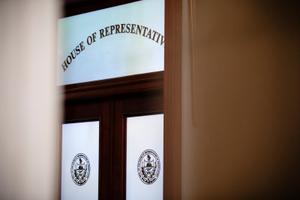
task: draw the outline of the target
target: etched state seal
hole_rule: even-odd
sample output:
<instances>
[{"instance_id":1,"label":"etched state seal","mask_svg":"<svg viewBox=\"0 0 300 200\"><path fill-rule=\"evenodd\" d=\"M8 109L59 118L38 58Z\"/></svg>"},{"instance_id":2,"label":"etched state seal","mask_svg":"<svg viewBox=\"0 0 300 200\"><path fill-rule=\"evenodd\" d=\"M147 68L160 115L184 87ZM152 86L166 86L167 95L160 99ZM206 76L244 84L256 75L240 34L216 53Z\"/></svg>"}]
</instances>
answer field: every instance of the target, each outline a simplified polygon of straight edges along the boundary
<instances>
[{"instance_id":1,"label":"etched state seal","mask_svg":"<svg viewBox=\"0 0 300 200\"><path fill-rule=\"evenodd\" d=\"M137 168L138 175L141 181L146 184L151 184L155 182L158 178L160 171L160 160L158 155L155 151L151 149L146 149L148 150L143 151L139 158Z\"/></svg>"},{"instance_id":2,"label":"etched state seal","mask_svg":"<svg viewBox=\"0 0 300 200\"><path fill-rule=\"evenodd\" d=\"M90 163L87 156L86 155L82 153L78 153L73 159L71 166L71 173L72 179L74 183L80 186L84 185L88 180L90 172Z\"/></svg>"}]
</instances>

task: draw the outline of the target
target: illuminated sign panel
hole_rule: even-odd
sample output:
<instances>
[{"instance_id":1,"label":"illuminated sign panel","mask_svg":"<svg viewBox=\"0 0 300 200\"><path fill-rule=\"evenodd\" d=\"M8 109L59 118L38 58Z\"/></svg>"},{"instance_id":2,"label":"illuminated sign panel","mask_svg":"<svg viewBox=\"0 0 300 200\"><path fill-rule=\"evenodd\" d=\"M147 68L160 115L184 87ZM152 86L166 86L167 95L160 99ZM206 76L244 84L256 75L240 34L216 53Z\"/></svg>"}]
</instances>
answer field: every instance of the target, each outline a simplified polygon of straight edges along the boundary
<instances>
[{"instance_id":1,"label":"illuminated sign panel","mask_svg":"<svg viewBox=\"0 0 300 200\"><path fill-rule=\"evenodd\" d=\"M78 83L119 77L137 74L160 71L164 70L164 0L144 0L110 8L79 15L65 18L59 20L59 56L58 65L61 76L59 82L60 85Z\"/></svg>"}]
</instances>

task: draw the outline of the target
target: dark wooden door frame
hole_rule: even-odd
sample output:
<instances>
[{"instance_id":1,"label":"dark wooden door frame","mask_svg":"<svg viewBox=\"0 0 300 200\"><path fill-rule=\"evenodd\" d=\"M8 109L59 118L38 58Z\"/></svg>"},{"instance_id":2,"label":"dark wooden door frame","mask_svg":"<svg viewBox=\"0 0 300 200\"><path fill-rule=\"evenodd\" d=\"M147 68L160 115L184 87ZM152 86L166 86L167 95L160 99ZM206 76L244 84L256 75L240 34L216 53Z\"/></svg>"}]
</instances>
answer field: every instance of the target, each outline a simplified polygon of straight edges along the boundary
<instances>
[{"instance_id":1,"label":"dark wooden door frame","mask_svg":"<svg viewBox=\"0 0 300 200\"><path fill-rule=\"evenodd\" d=\"M64 0L63 9L64 13L64 17L67 17L79 14L81 14L98 10L116 6L134 2L137 1L141 1L139 0Z\"/></svg>"},{"instance_id":2,"label":"dark wooden door frame","mask_svg":"<svg viewBox=\"0 0 300 200\"><path fill-rule=\"evenodd\" d=\"M162 90L164 88L163 100L164 108L164 189L164 200L172 200L181 199L181 69L181 65L182 17L182 0L165 0L165 62L164 81L153 81L149 80L151 90ZM100 98L99 94L103 94L102 98L104 99L113 93L122 95L122 89L110 89L104 84L96 84L82 86L79 87L75 85L66 87L66 92L65 105L70 104L74 104L78 98L82 101L88 101L93 98L95 99ZM64 9L65 17L119 5L127 3L133 2L136 0L105 0L101 1L93 0L65 0ZM136 91L143 90L138 84L124 92L134 93ZM97 111L97 106L91 103L90 108L93 107ZM85 116L81 116L77 114L79 119L83 117L89 117L87 112ZM85 94L81 94L81 90L86 91ZM67 115L65 119L69 119Z\"/></svg>"},{"instance_id":3,"label":"dark wooden door frame","mask_svg":"<svg viewBox=\"0 0 300 200\"><path fill-rule=\"evenodd\" d=\"M64 86L65 102L64 124L65 123L100 120L99 154L99 199L105 199L109 200L113 199L118 200L126 198L126 118L130 116L136 116L163 113L163 72L150 73L125 77L77 84L68 85Z\"/></svg>"},{"instance_id":4,"label":"dark wooden door frame","mask_svg":"<svg viewBox=\"0 0 300 200\"><path fill-rule=\"evenodd\" d=\"M182 115L181 107L182 83L181 85L182 67L182 0L165 0L165 53L164 90L164 143L164 200L181 200L181 160L181 119Z\"/></svg>"}]
</instances>

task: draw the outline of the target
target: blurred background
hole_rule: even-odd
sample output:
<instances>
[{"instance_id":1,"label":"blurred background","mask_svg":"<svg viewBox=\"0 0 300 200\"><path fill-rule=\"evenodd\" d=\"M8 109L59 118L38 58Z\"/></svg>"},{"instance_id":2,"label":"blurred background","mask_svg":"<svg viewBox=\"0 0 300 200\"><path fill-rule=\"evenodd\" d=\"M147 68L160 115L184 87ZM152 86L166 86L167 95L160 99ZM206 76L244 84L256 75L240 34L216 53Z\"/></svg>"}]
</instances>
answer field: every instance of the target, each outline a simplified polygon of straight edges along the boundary
<instances>
[{"instance_id":1,"label":"blurred background","mask_svg":"<svg viewBox=\"0 0 300 200\"><path fill-rule=\"evenodd\" d=\"M182 4L186 8L183 14L183 33L182 100L182 193L183 199L300 199L300 147L299 143L300 139L300 31L300 6L299 1L220 1L191 0Z\"/></svg>"}]
</instances>

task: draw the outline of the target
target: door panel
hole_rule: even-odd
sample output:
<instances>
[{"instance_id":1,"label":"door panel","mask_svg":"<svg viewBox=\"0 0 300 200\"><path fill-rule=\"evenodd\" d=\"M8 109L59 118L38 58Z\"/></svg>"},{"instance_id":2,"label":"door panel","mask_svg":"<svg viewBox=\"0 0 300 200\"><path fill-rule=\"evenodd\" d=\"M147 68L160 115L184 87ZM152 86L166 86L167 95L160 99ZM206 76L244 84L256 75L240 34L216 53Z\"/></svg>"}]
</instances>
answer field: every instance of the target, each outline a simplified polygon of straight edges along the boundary
<instances>
[{"instance_id":1,"label":"door panel","mask_svg":"<svg viewBox=\"0 0 300 200\"><path fill-rule=\"evenodd\" d=\"M159 200L163 200L163 128L163 114L158 114L154 115L146 115L127 118L127 128L126 132L127 136L126 163L126 199L129 200L139 199L150 200L154 199Z\"/></svg>"},{"instance_id":2,"label":"door panel","mask_svg":"<svg viewBox=\"0 0 300 200\"><path fill-rule=\"evenodd\" d=\"M99 132L101 133L98 140L99 142L98 155L100 164L98 170L98 199L117 200L122 199L126 199L126 177L127 125L127 119L132 119L137 116L150 115L155 115L163 113L162 97L163 99L162 90L163 74L161 73L153 73L146 75L139 75L132 77L127 77L115 79L108 81L101 81L93 83L70 85L66 87L64 123L74 123L94 121L100 121ZM161 171L158 179L163 182L163 177L162 173L163 169L163 153L157 150L156 151L161 159ZM112 90L111 93L102 93L99 89L104 87L100 84L105 82L105 90Z\"/></svg>"},{"instance_id":3,"label":"door panel","mask_svg":"<svg viewBox=\"0 0 300 200\"><path fill-rule=\"evenodd\" d=\"M98 187L99 179L98 181L99 157L99 128L100 124L99 121L95 121L91 122L84 122L63 124L62 129L62 151L61 194L61 200L72 200L87 199L94 200L98 199Z\"/></svg>"}]
</instances>

